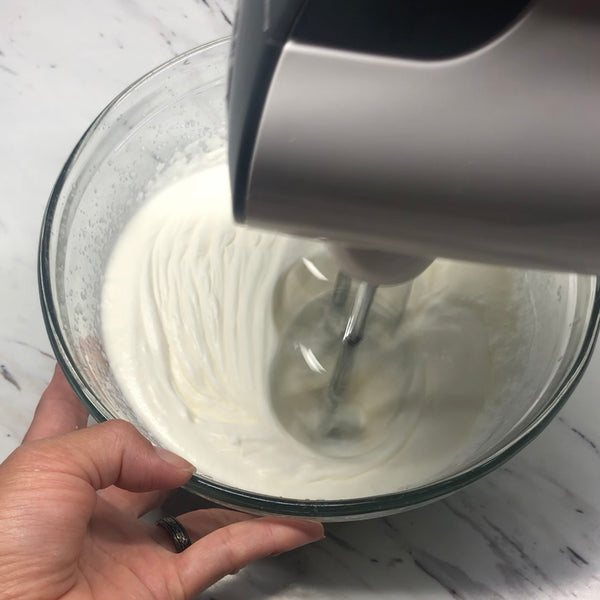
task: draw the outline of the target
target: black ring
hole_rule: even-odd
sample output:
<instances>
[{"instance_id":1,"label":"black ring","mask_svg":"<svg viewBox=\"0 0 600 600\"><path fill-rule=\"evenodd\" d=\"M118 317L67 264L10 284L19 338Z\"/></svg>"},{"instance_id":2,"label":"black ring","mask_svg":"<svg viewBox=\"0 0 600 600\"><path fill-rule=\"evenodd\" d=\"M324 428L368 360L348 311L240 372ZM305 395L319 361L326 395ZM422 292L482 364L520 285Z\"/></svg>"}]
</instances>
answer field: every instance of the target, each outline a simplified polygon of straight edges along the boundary
<instances>
[{"instance_id":1,"label":"black ring","mask_svg":"<svg viewBox=\"0 0 600 600\"><path fill-rule=\"evenodd\" d=\"M187 532L180 522L174 517L170 516L166 516L158 520L156 524L166 530L171 536L175 549L176 553L180 553L193 544Z\"/></svg>"}]
</instances>

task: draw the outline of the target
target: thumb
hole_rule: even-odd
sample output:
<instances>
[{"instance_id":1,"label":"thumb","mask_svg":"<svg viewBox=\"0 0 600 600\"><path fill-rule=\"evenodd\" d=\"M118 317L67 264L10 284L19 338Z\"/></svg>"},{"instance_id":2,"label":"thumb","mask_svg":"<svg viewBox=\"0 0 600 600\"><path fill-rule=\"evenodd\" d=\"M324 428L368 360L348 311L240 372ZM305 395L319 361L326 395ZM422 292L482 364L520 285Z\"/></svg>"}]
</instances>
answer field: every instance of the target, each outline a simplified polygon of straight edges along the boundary
<instances>
[{"instance_id":1,"label":"thumb","mask_svg":"<svg viewBox=\"0 0 600 600\"><path fill-rule=\"evenodd\" d=\"M57 364L52 380L42 395L35 412L33 420L25 437L24 441L30 441L64 433L75 430L85 428L89 414L87 410L67 381L60 368Z\"/></svg>"},{"instance_id":2,"label":"thumb","mask_svg":"<svg viewBox=\"0 0 600 600\"><path fill-rule=\"evenodd\" d=\"M133 425L121 420L114 420L52 438L43 439L24 444L14 454L21 470L34 470L37 476L47 473L54 473L73 476L85 481L97 490L113 485L134 492L140 492L174 488L182 485L189 480L195 469L189 462L165 449L154 446L136 430Z\"/></svg>"}]
</instances>

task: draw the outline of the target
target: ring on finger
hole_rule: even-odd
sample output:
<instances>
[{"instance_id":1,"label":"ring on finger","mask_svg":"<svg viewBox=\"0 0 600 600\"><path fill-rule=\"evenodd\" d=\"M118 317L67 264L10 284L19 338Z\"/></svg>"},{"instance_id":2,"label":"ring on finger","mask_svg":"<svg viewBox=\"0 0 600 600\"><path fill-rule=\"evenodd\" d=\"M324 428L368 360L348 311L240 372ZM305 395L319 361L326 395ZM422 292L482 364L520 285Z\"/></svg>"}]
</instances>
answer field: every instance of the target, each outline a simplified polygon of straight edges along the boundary
<instances>
[{"instance_id":1,"label":"ring on finger","mask_svg":"<svg viewBox=\"0 0 600 600\"><path fill-rule=\"evenodd\" d=\"M161 527L168 532L175 548L176 553L180 553L193 544L192 543L190 537L186 530L179 521L179 520L172 516L164 516L156 522L156 525Z\"/></svg>"}]
</instances>

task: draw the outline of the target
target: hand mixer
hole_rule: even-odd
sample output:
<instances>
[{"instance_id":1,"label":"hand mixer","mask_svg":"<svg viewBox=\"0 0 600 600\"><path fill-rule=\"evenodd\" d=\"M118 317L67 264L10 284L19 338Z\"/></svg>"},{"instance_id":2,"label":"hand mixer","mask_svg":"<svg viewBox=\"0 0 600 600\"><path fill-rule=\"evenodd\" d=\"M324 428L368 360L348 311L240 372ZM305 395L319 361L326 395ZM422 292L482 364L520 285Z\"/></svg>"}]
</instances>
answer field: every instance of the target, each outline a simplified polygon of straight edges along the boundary
<instances>
[{"instance_id":1,"label":"hand mixer","mask_svg":"<svg viewBox=\"0 0 600 600\"><path fill-rule=\"evenodd\" d=\"M408 282L438 257L591 273L600 272L600 4L585 0L491 0L483 3L477 0L240 0L235 27L229 85L229 159L236 221L298 235L326 239L343 272L361 282L323 402L337 404L351 368L353 350L361 339L377 284ZM333 296L345 295L347 281L339 277Z\"/></svg>"}]
</instances>

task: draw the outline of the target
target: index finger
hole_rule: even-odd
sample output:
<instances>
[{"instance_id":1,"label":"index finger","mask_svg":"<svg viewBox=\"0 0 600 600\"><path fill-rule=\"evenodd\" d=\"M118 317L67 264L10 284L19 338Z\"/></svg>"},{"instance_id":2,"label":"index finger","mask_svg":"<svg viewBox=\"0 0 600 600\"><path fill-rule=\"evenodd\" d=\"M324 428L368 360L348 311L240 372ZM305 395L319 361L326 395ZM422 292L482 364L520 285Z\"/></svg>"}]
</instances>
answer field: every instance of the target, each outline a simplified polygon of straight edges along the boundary
<instances>
[{"instance_id":1,"label":"index finger","mask_svg":"<svg viewBox=\"0 0 600 600\"><path fill-rule=\"evenodd\" d=\"M25 442L61 434L85 427L89 414L67 381L60 367L56 365L52 380L42 395L37 407L31 424L23 440Z\"/></svg>"}]
</instances>

